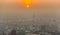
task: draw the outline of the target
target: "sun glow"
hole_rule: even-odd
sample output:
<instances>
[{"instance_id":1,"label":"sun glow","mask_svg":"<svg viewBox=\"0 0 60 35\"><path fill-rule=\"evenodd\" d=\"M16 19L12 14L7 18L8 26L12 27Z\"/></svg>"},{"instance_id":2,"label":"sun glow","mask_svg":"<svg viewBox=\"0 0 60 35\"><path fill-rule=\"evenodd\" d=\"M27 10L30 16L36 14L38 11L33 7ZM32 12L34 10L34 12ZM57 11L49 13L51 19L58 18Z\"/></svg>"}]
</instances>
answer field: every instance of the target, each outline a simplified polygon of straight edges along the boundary
<instances>
[{"instance_id":1,"label":"sun glow","mask_svg":"<svg viewBox=\"0 0 60 35\"><path fill-rule=\"evenodd\" d=\"M23 0L24 5L28 8L29 8L32 3L32 0Z\"/></svg>"},{"instance_id":2,"label":"sun glow","mask_svg":"<svg viewBox=\"0 0 60 35\"><path fill-rule=\"evenodd\" d=\"M22 7L31 8L37 4L37 0L17 0L17 3L22 5Z\"/></svg>"}]
</instances>

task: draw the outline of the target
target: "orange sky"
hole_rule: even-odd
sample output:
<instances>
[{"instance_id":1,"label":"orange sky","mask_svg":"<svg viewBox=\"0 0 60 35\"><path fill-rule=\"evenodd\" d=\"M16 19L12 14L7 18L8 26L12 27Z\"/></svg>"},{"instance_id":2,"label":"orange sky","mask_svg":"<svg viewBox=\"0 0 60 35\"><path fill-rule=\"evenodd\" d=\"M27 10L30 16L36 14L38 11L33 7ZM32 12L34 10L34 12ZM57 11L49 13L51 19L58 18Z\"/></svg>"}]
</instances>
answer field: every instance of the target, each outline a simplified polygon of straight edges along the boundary
<instances>
[{"instance_id":1,"label":"orange sky","mask_svg":"<svg viewBox=\"0 0 60 35\"><path fill-rule=\"evenodd\" d=\"M32 2L31 6L35 6L36 5L48 3L55 4L60 3L60 0L32 0L33 4ZM1 2L6 3L17 3L21 5L24 5L22 1L23 0L0 0L0 4Z\"/></svg>"},{"instance_id":2,"label":"orange sky","mask_svg":"<svg viewBox=\"0 0 60 35\"><path fill-rule=\"evenodd\" d=\"M33 0L33 2L40 3L46 3L47 2L54 3L58 2L56 3L60 3L60 0ZM0 0L0 2L11 3L18 2L22 2L22 0Z\"/></svg>"}]
</instances>

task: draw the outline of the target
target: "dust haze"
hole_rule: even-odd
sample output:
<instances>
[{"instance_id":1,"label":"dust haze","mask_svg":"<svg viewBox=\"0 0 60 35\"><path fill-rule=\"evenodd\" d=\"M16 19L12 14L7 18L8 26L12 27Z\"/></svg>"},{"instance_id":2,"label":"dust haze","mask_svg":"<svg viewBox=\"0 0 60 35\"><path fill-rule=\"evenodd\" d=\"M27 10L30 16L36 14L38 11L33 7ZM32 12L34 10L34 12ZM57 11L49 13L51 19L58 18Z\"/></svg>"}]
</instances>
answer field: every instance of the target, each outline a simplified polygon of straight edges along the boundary
<instances>
[{"instance_id":1,"label":"dust haze","mask_svg":"<svg viewBox=\"0 0 60 35\"><path fill-rule=\"evenodd\" d=\"M60 4L59 0L54 0L56 1L52 0L47 1L49 0L43 1L42 2L40 1L38 2L38 0L36 0L38 3L32 6L29 8L27 8L20 4L15 1L17 0L10 0L6 1L8 0L2 1L0 0L1 1L0 4L0 27L5 28L3 29L7 28L5 29L11 28L22 25L32 25L30 24L39 25L50 24L51 26L51 24L59 26L58 27L59 32L60 30ZM20 0L20 2L21 2L21 1Z\"/></svg>"}]
</instances>

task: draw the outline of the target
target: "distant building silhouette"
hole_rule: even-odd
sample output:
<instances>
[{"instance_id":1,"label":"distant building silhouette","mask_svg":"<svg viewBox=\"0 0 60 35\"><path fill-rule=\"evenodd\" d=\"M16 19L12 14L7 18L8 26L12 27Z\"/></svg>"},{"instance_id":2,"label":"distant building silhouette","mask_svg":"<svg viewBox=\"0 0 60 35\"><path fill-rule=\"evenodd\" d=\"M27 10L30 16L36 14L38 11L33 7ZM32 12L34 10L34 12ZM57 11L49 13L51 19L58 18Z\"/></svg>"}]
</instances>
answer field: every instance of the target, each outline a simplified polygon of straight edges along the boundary
<instances>
[{"instance_id":1,"label":"distant building silhouette","mask_svg":"<svg viewBox=\"0 0 60 35\"><path fill-rule=\"evenodd\" d=\"M11 35L16 35L16 30L13 29L10 34Z\"/></svg>"}]
</instances>

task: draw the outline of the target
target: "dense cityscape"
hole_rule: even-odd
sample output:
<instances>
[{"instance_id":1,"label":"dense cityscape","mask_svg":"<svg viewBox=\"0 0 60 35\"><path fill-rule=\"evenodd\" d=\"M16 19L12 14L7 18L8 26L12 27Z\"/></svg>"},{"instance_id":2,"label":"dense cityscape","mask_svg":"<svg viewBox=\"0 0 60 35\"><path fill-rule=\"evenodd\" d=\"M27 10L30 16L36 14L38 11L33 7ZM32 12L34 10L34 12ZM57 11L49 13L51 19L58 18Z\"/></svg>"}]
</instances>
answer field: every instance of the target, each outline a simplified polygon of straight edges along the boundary
<instances>
[{"instance_id":1,"label":"dense cityscape","mask_svg":"<svg viewBox=\"0 0 60 35\"><path fill-rule=\"evenodd\" d=\"M60 8L58 7L60 7L59 3L54 4L56 3L45 3L37 5L33 6L35 7L28 8L28 9L23 7L19 4L15 3L2 3L1 1L0 6L0 35L60 35Z\"/></svg>"}]
</instances>

